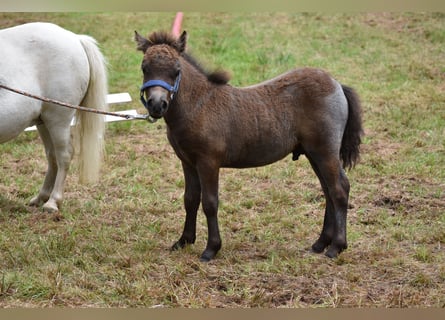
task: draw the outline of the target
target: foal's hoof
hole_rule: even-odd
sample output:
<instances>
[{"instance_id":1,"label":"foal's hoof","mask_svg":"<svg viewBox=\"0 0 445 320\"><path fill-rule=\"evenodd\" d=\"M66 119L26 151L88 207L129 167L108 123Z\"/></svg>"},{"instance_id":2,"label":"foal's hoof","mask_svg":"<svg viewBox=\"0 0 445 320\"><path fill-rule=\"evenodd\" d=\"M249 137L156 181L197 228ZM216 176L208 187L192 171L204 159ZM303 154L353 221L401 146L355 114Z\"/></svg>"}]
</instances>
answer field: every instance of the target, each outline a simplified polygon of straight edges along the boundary
<instances>
[{"instance_id":1,"label":"foal's hoof","mask_svg":"<svg viewBox=\"0 0 445 320\"><path fill-rule=\"evenodd\" d=\"M347 248L347 244L342 241L338 241L336 245L332 240L326 241L326 239L322 239L321 236L311 247L313 252L317 253L321 253L328 247L329 247L325 254L327 257L332 258L336 258L341 252Z\"/></svg>"},{"instance_id":2,"label":"foal's hoof","mask_svg":"<svg viewBox=\"0 0 445 320\"><path fill-rule=\"evenodd\" d=\"M181 249L184 248L185 244L183 244L179 241L175 242L177 243L174 243L170 249L172 251L176 251Z\"/></svg>"},{"instance_id":3,"label":"foal's hoof","mask_svg":"<svg viewBox=\"0 0 445 320\"><path fill-rule=\"evenodd\" d=\"M176 251L182 249L188 245L191 244L192 244L196 241L194 239L190 240L185 240L182 238L180 238L177 242L172 245L171 250L172 251Z\"/></svg>"},{"instance_id":4,"label":"foal's hoof","mask_svg":"<svg viewBox=\"0 0 445 320\"><path fill-rule=\"evenodd\" d=\"M313 252L318 253L322 253L328 245L324 242L319 240L317 240L312 246L311 248Z\"/></svg>"},{"instance_id":5,"label":"foal's hoof","mask_svg":"<svg viewBox=\"0 0 445 320\"><path fill-rule=\"evenodd\" d=\"M202 254L200 258L200 261L203 262L208 262L212 260L215 257L216 253L209 250L205 250Z\"/></svg>"},{"instance_id":6,"label":"foal's hoof","mask_svg":"<svg viewBox=\"0 0 445 320\"><path fill-rule=\"evenodd\" d=\"M331 250L331 248L327 250L325 254L327 257L332 259L338 257L339 252L337 251L339 250Z\"/></svg>"},{"instance_id":7,"label":"foal's hoof","mask_svg":"<svg viewBox=\"0 0 445 320\"><path fill-rule=\"evenodd\" d=\"M325 255L330 258L337 258L340 253L348 247L346 246L339 247L337 246L331 245L327 251L326 251Z\"/></svg>"}]
</instances>

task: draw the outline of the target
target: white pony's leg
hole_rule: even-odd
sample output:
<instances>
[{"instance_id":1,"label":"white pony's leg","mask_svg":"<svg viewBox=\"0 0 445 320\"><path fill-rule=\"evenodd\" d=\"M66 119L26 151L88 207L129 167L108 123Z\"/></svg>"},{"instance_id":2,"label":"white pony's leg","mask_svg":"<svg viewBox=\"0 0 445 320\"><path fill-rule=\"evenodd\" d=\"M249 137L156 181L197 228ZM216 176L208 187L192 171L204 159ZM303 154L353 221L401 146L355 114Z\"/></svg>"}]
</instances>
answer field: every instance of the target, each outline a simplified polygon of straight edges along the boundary
<instances>
[{"instance_id":1,"label":"white pony's leg","mask_svg":"<svg viewBox=\"0 0 445 320\"><path fill-rule=\"evenodd\" d=\"M45 147L45 151L48 162L48 166L43 185L37 196L31 199L30 205L34 206L38 206L42 203L44 203L43 207L44 211L52 213L58 211L63 198L63 193L65 181L72 156L72 148L70 142L70 131L65 128L61 129L57 126L52 125L49 123L51 129L51 133L45 124L39 125L38 130Z\"/></svg>"},{"instance_id":2,"label":"white pony's leg","mask_svg":"<svg viewBox=\"0 0 445 320\"><path fill-rule=\"evenodd\" d=\"M57 163L53 145L50 135L45 125L43 124L37 126L39 133L44 145L48 166L43 185L39 192L37 196L33 197L28 205L35 206L39 206L43 203L47 202L50 197L55 181L57 173Z\"/></svg>"},{"instance_id":3,"label":"white pony's leg","mask_svg":"<svg viewBox=\"0 0 445 320\"><path fill-rule=\"evenodd\" d=\"M72 157L73 150L70 141L70 128L69 123L72 119L68 118L67 124L62 126L58 123L54 123L48 122L46 125L48 129L46 131L51 139L52 147L49 153L48 162L49 163L48 172L42 189L44 195L45 189L47 181L49 186L53 182L52 190L47 201L44 203L43 207L44 211L52 213L58 211L63 199L63 194L65 183L65 181ZM54 170L50 172L53 168L55 159L56 169L55 180L54 177Z\"/></svg>"},{"instance_id":4,"label":"white pony's leg","mask_svg":"<svg viewBox=\"0 0 445 320\"><path fill-rule=\"evenodd\" d=\"M67 150L58 150L56 149L55 153L56 155L58 168L56 178L54 184L54 186L49 199L43 206L44 211L49 212L56 212L58 211L63 199L63 194L65 183L65 181L69 167L71 158L71 153ZM70 146L69 141L67 145L63 147Z\"/></svg>"}]
</instances>

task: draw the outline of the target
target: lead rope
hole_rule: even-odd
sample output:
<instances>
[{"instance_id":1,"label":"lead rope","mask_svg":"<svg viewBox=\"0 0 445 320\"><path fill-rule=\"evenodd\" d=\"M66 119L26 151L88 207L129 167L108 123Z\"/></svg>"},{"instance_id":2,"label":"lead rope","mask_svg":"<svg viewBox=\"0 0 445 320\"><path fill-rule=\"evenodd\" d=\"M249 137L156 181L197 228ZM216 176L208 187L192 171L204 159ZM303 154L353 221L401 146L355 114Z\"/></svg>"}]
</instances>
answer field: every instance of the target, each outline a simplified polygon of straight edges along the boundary
<instances>
[{"instance_id":1,"label":"lead rope","mask_svg":"<svg viewBox=\"0 0 445 320\"><path fill-rule=\"evenodd\" d=\"M82 111L88 112L105 115L120 117L130 120L145 120L151 123L153 123L158 120L153 118L149 115L145 115L139 114L135 115L123 114L112 112L99 110L71 104L48 98L36 95L20 90L12 88L2 84L0 84L0 88L2 88L18 94L26 96L35 99L45 102L59 105L65 107Z\"/></svg>"}]
</instances>

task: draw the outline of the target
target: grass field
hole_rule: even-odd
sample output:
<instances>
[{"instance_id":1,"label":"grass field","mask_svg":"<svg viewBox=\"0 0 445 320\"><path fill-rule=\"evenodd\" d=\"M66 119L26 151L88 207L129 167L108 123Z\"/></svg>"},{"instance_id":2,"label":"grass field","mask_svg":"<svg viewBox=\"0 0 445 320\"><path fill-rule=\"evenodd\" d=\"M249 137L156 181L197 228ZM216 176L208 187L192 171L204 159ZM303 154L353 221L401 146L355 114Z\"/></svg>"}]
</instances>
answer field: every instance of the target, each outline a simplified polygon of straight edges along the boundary
<instances>
[{"instance_id":1,"label":"grass field","mask_svg":"<svg viewBox=\"0 0 445 320\"><path fill-rule=\"evenodd\" d=\"M74 163L68 176L64 203L59 215L48 215L26 204L40 188L46 167L43 147L36 132L24 133L16 140L0 145L0 307L68 306L99 307L445 307L445 15L437 13L308 14L298 13L186 13L182 25L189 35L189 50L205 66L229 70L232 75L231 85L242 86L253 84L298 66L312 66L326 69L341 82L356 89L363 101L365 134L361 162L348 173L351 185L348 231L349 248L334 260L310 252L309 247L321 231L324 207L323 195L315 175L304 157L295 162L289 157L270 166L245 170L225 169L221 172L219 217L223 246L216 259L206 264L197 260L205 245L207 232L204 214L199 213L196 244L178 252L168 251L182 232L184 217L182 198L184 183L180 163L166 139L164 123L124 122L107 124L106 157L100 183L84 186L77 183L77 169ZM133 40L134 29L143 34L162 29L170 30L175 13L0 13L0 28L37 20L54 22L77 33L86 33L96 38L109 62L109 92L130 92L134 100L131 104L113 106L114 110L134 108L145 112L137 100L141 83L140 56Z\"/></svg>"}]
</instances>

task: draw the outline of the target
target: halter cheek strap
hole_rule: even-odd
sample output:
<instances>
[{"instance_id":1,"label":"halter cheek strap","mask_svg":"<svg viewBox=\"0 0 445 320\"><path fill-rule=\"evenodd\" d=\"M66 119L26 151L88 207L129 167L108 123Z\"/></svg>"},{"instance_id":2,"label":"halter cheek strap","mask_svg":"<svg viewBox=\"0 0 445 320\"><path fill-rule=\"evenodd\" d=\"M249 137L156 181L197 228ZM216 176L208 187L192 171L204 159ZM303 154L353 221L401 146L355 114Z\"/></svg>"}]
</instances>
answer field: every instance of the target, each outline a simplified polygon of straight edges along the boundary
<instances>
[{"instance_id":1,"label":"halter cheek strap","mask_svg":"<svg viewBox=\"0 0 445 320\"><path fill-rule=\"evenodd\" d=\"M150 80L146 82L141 86L140 91L140 98L143 105L147 108L147 102L145 99L144 95L144 91L148 88L156 86L159 86L169 91L170 93L170 100L173 100L175 94L178 92L179 86L181 79L181 72L179 72L177 77L173 86L162 80Z\"/></svg>"}]
</instances>

